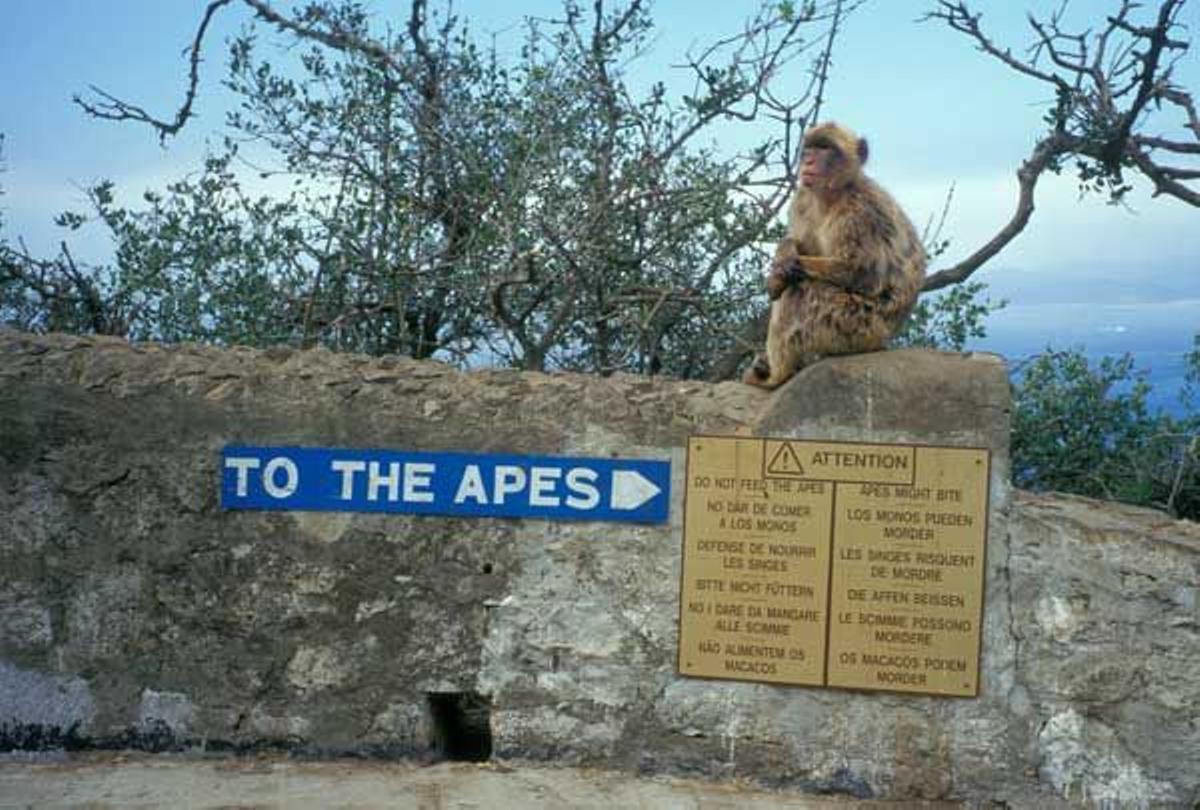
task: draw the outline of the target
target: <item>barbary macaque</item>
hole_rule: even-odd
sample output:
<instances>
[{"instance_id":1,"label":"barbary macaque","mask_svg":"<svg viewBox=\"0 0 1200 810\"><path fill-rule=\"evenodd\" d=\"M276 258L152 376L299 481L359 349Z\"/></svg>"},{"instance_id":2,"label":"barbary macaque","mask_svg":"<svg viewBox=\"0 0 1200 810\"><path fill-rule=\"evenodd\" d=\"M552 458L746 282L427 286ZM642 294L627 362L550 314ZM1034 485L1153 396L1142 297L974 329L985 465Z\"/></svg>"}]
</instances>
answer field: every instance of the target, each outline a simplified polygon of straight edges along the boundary
<instances>
[{"instance_id":1,"label":"barbary macaque","mask_svg":"<svg viewBox=\"0 0 1200 810\"><path fill-rule=\"evenodd\" d=\"M767 388L776 388L803 367L824 356L882 350L908 317L923 284L927 257L915 228L890 194L861 171L868 155L867 142L837 123L823 123L805 134L800 165L800 184L790 204L788 236L778 245L765 285L772 303L765 355L760 355L745 375L744 382Z\"/></svg>"}]
</instances>

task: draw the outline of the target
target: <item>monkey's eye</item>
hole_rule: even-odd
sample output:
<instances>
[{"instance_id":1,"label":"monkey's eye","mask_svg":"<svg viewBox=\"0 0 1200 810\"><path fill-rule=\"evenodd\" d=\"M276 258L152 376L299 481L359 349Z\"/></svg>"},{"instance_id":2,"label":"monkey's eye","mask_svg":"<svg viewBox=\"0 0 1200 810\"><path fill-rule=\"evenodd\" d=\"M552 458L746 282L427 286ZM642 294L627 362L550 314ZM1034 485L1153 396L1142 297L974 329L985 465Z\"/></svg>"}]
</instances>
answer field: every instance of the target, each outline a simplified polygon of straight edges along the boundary
<instances>
[{"instance_id":1,"label":"monkey's eye","mask_svg":"<svg viewBox=\"0 0 1200 810\"><path fill-rule=\"evenodd\" d=\"M835 149L827 147L809 147L802 151L801 160L806 159L816 161L831 160L836 158L839 153Z\"/></svg>"}]
</instances>

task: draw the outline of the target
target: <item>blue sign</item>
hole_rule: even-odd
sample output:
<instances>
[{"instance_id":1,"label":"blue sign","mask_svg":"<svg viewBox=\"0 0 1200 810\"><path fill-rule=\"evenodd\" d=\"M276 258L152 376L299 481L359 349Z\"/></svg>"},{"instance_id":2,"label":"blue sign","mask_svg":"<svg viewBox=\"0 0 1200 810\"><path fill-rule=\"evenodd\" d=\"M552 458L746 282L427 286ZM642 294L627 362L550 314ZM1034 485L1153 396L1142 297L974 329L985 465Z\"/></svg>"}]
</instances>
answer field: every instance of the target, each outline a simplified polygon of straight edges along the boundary
<instances>
[{"instance_id":1,"label":"blue sign","mask_svg":"<svg viewBox=\"0 0 1200 810\"><path fill-rule=\"evenodd\" d=\"M222 452L221 504L223 509L377 512L455 516L593 520L659 523L668 521L670 494L670 463L666 461L452 453L398 452L371 450L228 446Z\"/></svg>"}]
</instances>

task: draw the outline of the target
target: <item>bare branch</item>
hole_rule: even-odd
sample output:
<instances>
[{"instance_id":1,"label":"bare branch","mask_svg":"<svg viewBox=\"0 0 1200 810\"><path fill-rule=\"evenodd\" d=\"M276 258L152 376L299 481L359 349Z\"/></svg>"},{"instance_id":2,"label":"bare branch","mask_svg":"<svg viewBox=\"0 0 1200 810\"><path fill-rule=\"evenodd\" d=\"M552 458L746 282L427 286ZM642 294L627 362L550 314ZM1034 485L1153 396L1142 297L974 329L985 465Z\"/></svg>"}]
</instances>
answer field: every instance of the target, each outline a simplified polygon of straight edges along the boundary
<instances>
[{"instance_id":1,"label":"bare branch","mask_svg":"<svg viewBox=\"0 0 1200 810\"><path fill-rule=\"evenodd\" d=\"M1187 128L1191 130L1195 137L1200 141L1200 116L1198 116L1196 106L1190 94L1177 88L1166 88L1161 94L1163 99L1183 108L1188 118Z\"/></svg>"},{"instance_id":2,"label":"bare branch","mask_svg":"<svg viewBox=\"0 0 1200 810\"><path fill-rule=\"evenodd\" d=\"M1034 210L1034 192L1040 176L1057 158L1075 147L1073 140L1065 134L1055 133L1038 143L1030 156L1017 172L1019 186L1017 207L1009 222L988 242L974 253L957 264L928 276L922 290L926 292L942 288L965 280L1012 241L1026 226Z\"/></svg>"},{"instance_id":3,"label":"bare branch","mask_svg":"<svg viewBox=\"0 0 1200 810\"><path fill-rule=\"evenodd\" d=\"M266 0L243 0L244 3L253 9L258 17L274 25L280 30L294 35L300 38L317 42L338 51L359 53L377 63L401 74L405 73L405 68L395 57L394 53L381 43L335 27L329 32L321 31L310 26L303 25L279 13ZM424 0L414 0L414 14L418 5L424 6Z\"/></svg>"},{"instance_id":4,"label":"bare branch","mask_svg":"<svg viewBox=\"0 0 1200 810\"><path fill-rule=\"evenodd\" d=\"M1179 154L1200 154L1200 143L1190 143L1177 141L1151 136L1135 136L1133 141L1136 145L1150 149L1160 149Z\"/></svg>"},{"instance_id":5,"label":"bare branch","mask_svg":"<svg viewBox=\"0 0 1200 810\"><path fill-rule=\"evenodd\" d=\"M1166 177L1177 180L1189 180L1200 179L1200 169L1192 169L1159 165L1157 168L1160 173Z\"/></svg>"},{"instance_id":6,"label":"bare branch","mask_svg":"<svg viewBox=\"0 0 1200 810\"><path fill-rule=\"evenodd\" d=\"M1184 170L1174 170L1159 166L1143 152L1131 146L1126 153L1147 178L1151 180L1155 186L1154 195L1159 196L1164 194L1181 200L1193 206L1200 207L1200 193L1179 182L1178 179L1195 179L1184 177ZM1200 177L1200 173L1195 176Z\"/></svg>"},{"instance_id":7,"label":"bare branch","mask_svg":"<svg viewBox=\"0 0 1200 810\"><path fill-rule=\"evenodd\" d=\"M1110 140L1104 159L1110 165L1116 165L1124 152L1135 122L1155 94L1159 63L1165 48L1187 48L1187 43L1177 43L1168 36L1174 24L1174 19L1185 0L1164 0L1160 8L1156 25L1150 29L1140 29L1135 35L1149 40L1148 52L1141 58L1143 67L1137 97L1123 116L1119 127Z\"/></svg>"},{"instance_id":8,"label":"bare branch","mask_svg":"<svg viewBox=\"0 0 1200 810\"><path fill-rule=\"evenodd\" d=\"M1192 435L1187 447L1182 451L1181 458L1176 468L1168 498L1165 505L1167 510L1175 516L1175 502L1179 494L1183 490L1184 475L1191 463L1200 459L1200 435Z\"/></svg>"},{"instance_id":9,"label":"bare branch","mask_svg":"<svg viewBox=\"0 0 1200 810\"><path fill-rule=\"evenodd\" d=\"M1076 157L1083 189L1105 189L1118 202L1129 187L1121 172L1132 167L1154 183L1154 194L1170 196L1200 208L1200 193L1186 183L1200 179L1200 167L1162 165L1152 154L1200 155L1200 124L1191 95L1170 83L1173 65L1167 54L1188 49L1191 43L1171 35L1178 26L1177 17L1186 0L1160 0L1153 25L1138 26L1129 17L1143 5L1133 0L1123 0L1117 12L1106 18L1107 25L1099 32L1068 33L1061 26L1061 11L1045 22L1029 17L1035 37L1029 61L1021 61L989 38L964 0L939 0L939 9L926 15L973 39L977 47L1011 69L1057 88L1056 104L1048 119L1050 128L1018 171L1018 198L1015 213L991 240L958 264L929 275L923 289L934 290L963 281L1006 246L1025 228L1034 209L1034 192L1039 178L1048 168L1056 171L1064 159ZM1187 128L1198 142L1138 133L1149 104L1165 101L1179 107L1187 113Z\"/></svg>"},{"instance_id":10,"label":"bare branch","mask_svg":"<svg viewBox=\"0 0 1200 810\"><path fill-rule=\"evenodd\" d=\"M800 15L783 24L777 42L756 54L746 55L745 49L769 33L774 26L780 26L779 21L766 15L775 13L774 7L766 7L764 14L750 23L742 34L720 40L689 59L687 66L696 75L696 95L715 89L709 78L711 62L723 49L731 49L727 70L748 71L754 80L747 81L739 92L698 109L693 121L679 133L674 141L663 153L663 159L669 158L712 122L723 117L750 121L758 115L759 107L767 101L766 83L775 76L778 67L799 52L809 48L809 44L800 39L799 32L803 25L814 20ZM843 19L859 7L865 0L836 0L825 16L830 22L830 31L817 62L815 86L822 92L826 83L830 52ZM792 110L808 101L808 95L790 106ZM738 109L742 103L749 103L750 110Z\"/></svg>"},{"instance_id":11,"label":"bare branch","mask_svg":"<svg viewBox=\"0 0 1200 810\"><path fill-rule=\"evenodd\" d=\"M139 106L127 103L92 85L90 89L103 100L97 103L84 101L78 94L72 100L91 116L116 121L128 120L149 124L158 131L160 141L165 141L167 137L177 134L191 116L199 79L199 66L201 49L206 31L217 10L228 4L232 0L214 0L208 5L189 51L189 83L184 102L170 123L156 118Z\"/></svg>"},{"instance_id":12,"label":"bare branch","mask_svg":"<svg viewBox=\"0 0 1200 810\"><path fill-rule=\"evenodd\" d=\"M953 29L967 35L976 41L977 47L984 52L996 58L1014 70L1065 90L1070 90L1070 85L1060 77L1040 70L1016 58L1010 50L998 48L983 32L979 23L981 14L972 14L965 3L946 0L939 0L941 11L932 11L925 15L921 20L940 19Z\"/></svg>"},{"instance_id":13,"label":"bare branch","mask_svg":"<svg viewBox=\"0 0 1200 810\"><path fill-rule=\"evenodd\" d=\"M1150 27L1139 27L1126 22L1124 11L1131 5L1126 2L1126 8L1116 17L1109 17L1108 21L1115 28L1123 30L1140 38L1152 39L1158 35L1160 26ZM1162 38L1163 45L1173 49L1188 50L1190 42L1184 40L1179 40L1167 38ZM1164 5L1161 11L1173 15L1183 4L1186 0L1176 0L1174 9L1170 9L1171 3ZM1161 26L1164 17L1160 14L1159 22Z\"/></svg>"},{"instance_id":14,"label":"bare branch","mask_svg":"<svg viewBox=\"0 0 1200 810\"><path fill-rule=\"evenodd\" d=\"M172 120L164 120L153 115L140 106L122 100L94 85L89 85L90 91L99 97L99 101L87 101L77 94L72 100L91 116L105 120L126 121L148 124L158 132L161 142L178 133L193 115L192 108L197 95L202 46L207 30L216 12L234 0L212 0L207 7L189 50L189 82L184 101ZM241 0L261 19L298 38L314 41L339 51L357 53L403 75L406 68L385 45L331 25L329 32L299 23L275 10L267 0ZM424 0L413 0L415 13L417 5L424 6Z\"/></svg>"},{"instance_id":15,"label":"bare branch","mask_svg":"<svg viewBox=\"0 0 1200 810\"><path fill-rule=\"evenodd\" d=\"M1041 53L1046 53L1051 62L1070 73L1083 74L1087 72L1086 61L1086 42L1084 37L1065 35L1058 31L1056 24L1044 25L1031 15L1027 20L1039 38L1039 43L1032 48L1035 57ZM1066 40L1075 43L1080 52L1069 57L1064 55L1056 42Z\"/></svg>"},{"instance_id":16,"label":"bare branch","mask_svg":"<svg viewBox=\"0 0 1200 810\"><path fill-rule=\"evenodd\" d=\"M835 8L824 48L818 60L814 74L813 85L809 90L813 99L810 121L802 123L802 131L807 123L819 121L832 62L833 49L845 14L840 0ZM801 132L788 166L789 185L794 184L796 167L799 163L803 140Z\"/></svg>"}]
</instances>

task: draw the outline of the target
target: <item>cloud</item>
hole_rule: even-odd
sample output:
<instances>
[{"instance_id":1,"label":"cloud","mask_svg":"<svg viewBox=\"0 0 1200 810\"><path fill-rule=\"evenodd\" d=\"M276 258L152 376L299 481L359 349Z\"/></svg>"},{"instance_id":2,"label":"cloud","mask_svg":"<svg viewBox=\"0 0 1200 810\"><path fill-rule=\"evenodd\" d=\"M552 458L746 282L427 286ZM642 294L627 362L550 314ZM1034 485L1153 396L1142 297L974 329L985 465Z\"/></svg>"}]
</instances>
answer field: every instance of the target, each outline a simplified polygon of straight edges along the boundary
<instances>
[{"instance_id":1,"label":"cloud","mask_svg":"<svg viewBox=\"0 0 1200 810\"><path fill-rule=\"evenodd\" d=\"M1026 228L991 263L996 266L1042 267L1093 263L1100 266L1121 263L1134 266L1200 260L1200 232L1194 224L1195 210L1174 199L1152 197L1148 183L1138 180L1129 196L1129 207L1112 206L1096 195L1080 197L1073 177L1046 175L1040 180L1035 196L1035 210ZM956 262L987 242L1012 218L1016 206L1018 186L1014 173L993 172L956 180L940 177L904 178L891 185L884 176L880 181L889 186L919 228L940 216L952 181L955 189L943 236L952 240L951 249L938 265L943 266Z\"/></svg>"}]
</instances>

